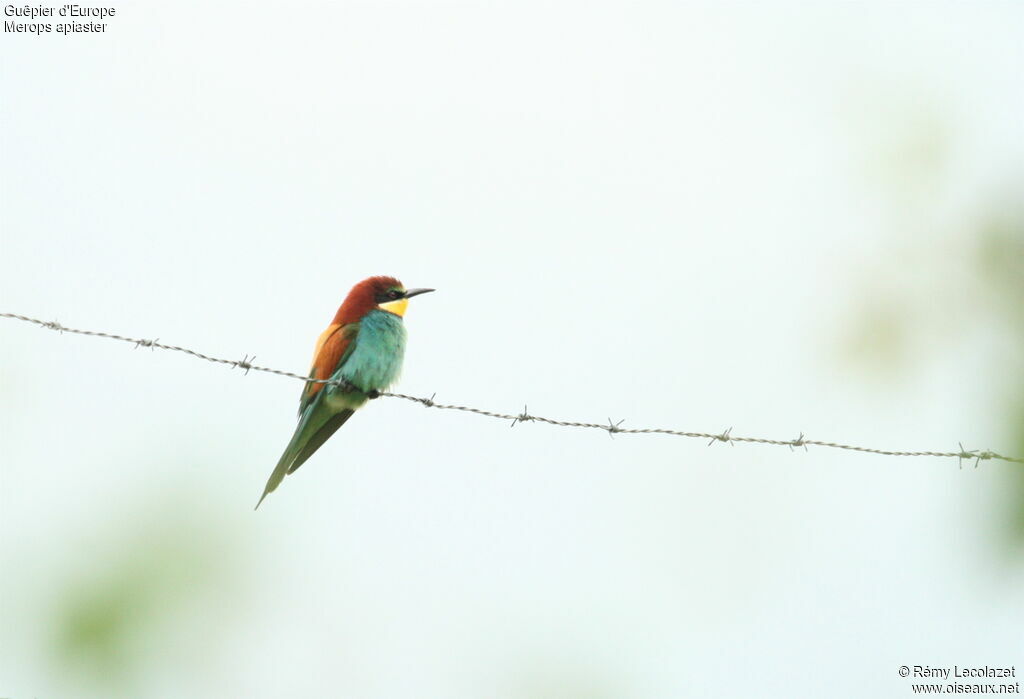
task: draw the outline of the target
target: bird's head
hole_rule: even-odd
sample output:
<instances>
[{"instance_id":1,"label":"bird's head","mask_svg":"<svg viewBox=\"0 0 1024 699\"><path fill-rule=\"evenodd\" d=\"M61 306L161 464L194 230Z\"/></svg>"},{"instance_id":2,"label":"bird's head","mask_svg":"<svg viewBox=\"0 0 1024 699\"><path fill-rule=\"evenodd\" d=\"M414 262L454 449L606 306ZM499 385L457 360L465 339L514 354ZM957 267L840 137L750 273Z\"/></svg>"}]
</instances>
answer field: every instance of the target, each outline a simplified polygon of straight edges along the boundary
<instances>
[{"instance_id":1,"label":"bird's head","mask_svg":"<svg viewBox=\"0 0 1024 699\"><path fill-rule=\"evenodd\" d=\"M405 289L401 283L394 279L383 277L385 278L374 278L379 280L374 286L374 298L377 308L394 314L400 317L404 316L408 303L408 299L417 295L434 291L434 289L424 288Z\"/></svg>"},{"instance_id":2,"label":"bird's head","mask_svg":"<svg viewBox=\"0 0 1024 699\"><path fill-rule=\"evenodd\" d=\"M425 288L406 289L400 281L392 277L384 276L375 276L361 281L352 288L338 312L335 322L345 324L357 321L368 312L378 309L403 317L408 305L408 298L433 291L435 289Z\"/></svg>"}]
</instances>

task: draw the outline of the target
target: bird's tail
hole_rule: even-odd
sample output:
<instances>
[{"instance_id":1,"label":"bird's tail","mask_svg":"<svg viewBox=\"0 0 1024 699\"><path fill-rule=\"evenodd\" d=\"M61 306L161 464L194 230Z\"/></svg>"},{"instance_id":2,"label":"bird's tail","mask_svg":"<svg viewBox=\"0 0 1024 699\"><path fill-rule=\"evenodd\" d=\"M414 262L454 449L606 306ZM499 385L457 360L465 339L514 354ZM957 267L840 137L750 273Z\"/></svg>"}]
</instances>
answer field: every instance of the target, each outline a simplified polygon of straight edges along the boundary
<instances>
[{"instance_id":1,"label":"bird's tail","mask_svg":"<svg viewBox=\"0 0 1024 699\"><path fill-rule=\"evenodd\" d=\"M267 495L275 490L286 476L298 469L355 411L351 409L344 409L337 412L331 411L322 401L318 400L300 420L293 436L268 480L264 491L255 508L256 510Z\"/></svg>"}]
</instances>

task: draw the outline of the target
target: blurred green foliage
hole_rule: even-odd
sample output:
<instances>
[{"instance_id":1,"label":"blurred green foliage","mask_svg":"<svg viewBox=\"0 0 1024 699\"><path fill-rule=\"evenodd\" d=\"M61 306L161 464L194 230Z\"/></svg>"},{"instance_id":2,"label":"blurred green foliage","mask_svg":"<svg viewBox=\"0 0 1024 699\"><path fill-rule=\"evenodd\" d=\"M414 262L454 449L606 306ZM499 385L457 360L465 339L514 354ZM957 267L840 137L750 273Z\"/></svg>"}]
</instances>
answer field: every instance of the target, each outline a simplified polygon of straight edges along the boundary
<instances>
[{"instance_id":1,"label":"blurred green foliage","mask_svg":"<svg viewBox=\"0 0 1024 699\"><path fill-rule=\"evenodd\" d=\"M1019 340L1024 334L1024 190L1012 196L994 205L981 224L977 247L977 265L990 293L990 302L1013 333Z\"/></svg>"},{"instance_id":2,"label":"blurred green foliage","mask_svg":"<svg viewBox=\"0 0 1024 699\"><path fill-rule=\"evenodd\" d=\"M1024 453L1024 187L1018 173L988 172L983 183L959 178L964 164L958 161L958 134L942 105L912 91L876 92L858 106L854 135L866 157L861 166L881 206L882 217L891 234L884 258L872 265L855 301L858 305L841 344L843 355L888 381L913 371L923 357L947 350L981 330L996 341L982 346L986 364L1000 380L1001 392L991 397L993 415L1002 422L1009 444L1004 451L1017 455ZM1016 561L1024 549L1024 468L1011 464L998 466L1007 475L997 495L996 539L1007 545L1003 550ZM988 182L1003 182L1005 190L984 189Z\"/></svg>"},{"instance_id":3,"label":"blurred green foliage","mask_svg":"<svg viewBox=\"0 0 1024 699\"><path fill-rule=\"evenodd\" d=\"M231 545L223 524L190 508L175 508L164 502L155 502L143 517L122 514L113 521L132 524L97 536L103 548L64 580L58 597L53 602L52 622L54 670L74 687L86 683L122 696L132 693L135 682L144 675L143 664L156 655L167 659L179 651L171 640L176 627L191 609L202 608L222 585L231 567Z\"/></svg>"},{"instance_id":4,"label":"blurred green foliage","mask_svg":"<svg viewBox=\"0 0 1024 699\"><path fill-rule=\"evenodd\" d=\"M1007 394L1000 398L1000 412L1006 415L1008 432L1012 435L1016 454L1024 454L1024 190L1018 196L1009 198L992 209L983 224L978 238L976 262L981 276L986 282L988 302L986 306L993 319L1004 331L1009 343L1005 356L1001 356L995 366L997 371L1004 372ZM1001 519L1004 524L1002 531L1016 554L1024 549L1024 468L1008 468L1005 487L999 492Z\"/></svg>"},{"instance_id":5,"label":"blurred green foliage","mask_svg":"<svg viewBox=\"0 0 1024 699\"><path fill-rule=\"evenodd\" d=\"M888 379L912 371L917 359L952 346L970 330L983 328L997 340L984 350L991 353L984 362L998 377L1002 390L991 397L993 413L1001 421L1010 444L1004 451L1016 455L1024 454L1024 250L1024 193L1016 197L996 197L961 229L954 241L927 250L920 239L916 262L927 274L910 275L909 283L887 287L876 279L863 294L850 332L844 339L844 354ZM998 466L1007 476L997 493L997 539L1002 541L1009 556L1016 560L1024 550L1024 467L1012 464Z\"/></svg>"}]
</instances>

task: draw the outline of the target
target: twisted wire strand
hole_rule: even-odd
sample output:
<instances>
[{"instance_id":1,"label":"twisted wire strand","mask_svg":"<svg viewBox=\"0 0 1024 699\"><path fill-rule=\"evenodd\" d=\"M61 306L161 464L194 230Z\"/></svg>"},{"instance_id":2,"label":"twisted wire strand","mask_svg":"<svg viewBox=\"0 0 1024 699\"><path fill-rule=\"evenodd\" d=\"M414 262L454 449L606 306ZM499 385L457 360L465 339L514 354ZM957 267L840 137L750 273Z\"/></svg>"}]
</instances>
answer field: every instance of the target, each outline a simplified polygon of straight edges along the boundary
<instances>
[{"instance_id":1,"label":"twisted wire strand","mask_svg":"<svg viewBox=\"0 0 1024 699\"><path fill-rule=\"evenodd\" d=\"M813 446L886 456L956 458L961 462L973 460L976 468L981 461L994 460L1024 464L1024 458L1008 456L989 450L967 450L960 443L958 451L912 451L886 450L806 438L802 432L796 439L787 440L731 435L731 428L719 433L695 432L662 428L630 428L621 426L624 421L601 423L567 421L529 414L526 407L519 414L503 413L467 406L439 403L434 400L436 395L426 398L391 392L381 392L381 396L415 402L429 408L465 412L496 419L511 421L511 426L527 422L538 422L560 427L595 429L607 432L612 437L617 434L658 434L708 440L708 446L718 443L745 443L787 447L791 449ZM162 343L157 339L139 339L108 332L71 328L54 321L48 321L12 313L0 312L0 316L32 324L58 332L105 338L133 344L135 348L144 347L180 352L202 360L250 371L262 372L320 384L340 385L340 381L332 379L312 379L304 375L254 364L255 356L244 355L241 360L232 360L210 356L188 348Z\"/></svg>"}]
</instances>

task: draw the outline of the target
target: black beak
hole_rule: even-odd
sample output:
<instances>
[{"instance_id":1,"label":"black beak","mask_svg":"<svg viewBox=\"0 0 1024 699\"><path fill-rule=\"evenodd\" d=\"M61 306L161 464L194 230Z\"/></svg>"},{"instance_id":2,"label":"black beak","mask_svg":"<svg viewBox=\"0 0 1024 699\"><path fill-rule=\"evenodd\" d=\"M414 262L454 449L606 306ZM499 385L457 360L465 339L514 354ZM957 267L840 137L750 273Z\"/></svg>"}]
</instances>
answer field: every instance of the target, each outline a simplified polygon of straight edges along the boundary
<instances>
[{"instance_id":1,"label":"black beak","mask_svg":"<svg viewBox=\"0 0 1024 699\"><path fill-rule=\"evenodd\" d=\"M404 298L408 299L414 296L435 291L435 289L429 288L415 288L404 291Z\"/></svg>"}]
</instances>

